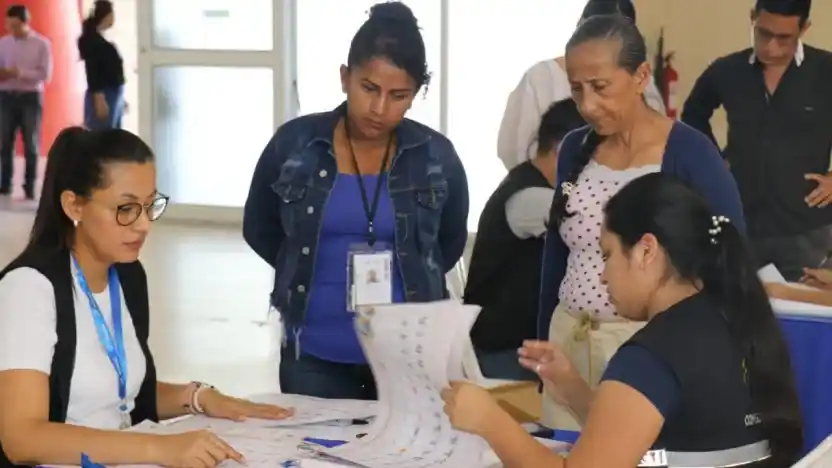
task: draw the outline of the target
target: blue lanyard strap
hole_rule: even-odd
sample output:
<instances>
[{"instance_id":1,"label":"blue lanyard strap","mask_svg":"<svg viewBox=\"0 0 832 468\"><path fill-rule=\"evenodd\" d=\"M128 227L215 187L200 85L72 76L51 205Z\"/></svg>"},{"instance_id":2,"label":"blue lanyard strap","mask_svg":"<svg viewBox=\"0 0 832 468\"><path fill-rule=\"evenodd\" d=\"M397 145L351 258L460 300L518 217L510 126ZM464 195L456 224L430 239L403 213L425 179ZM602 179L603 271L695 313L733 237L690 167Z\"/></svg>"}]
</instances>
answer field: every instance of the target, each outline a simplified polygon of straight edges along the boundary
<instances>
[{"instance_id":1,"label":"blue lanyard strap","mask_svg":"<svg viewBox=\"0 0 832 468\"><path fill-rule=\"evenodd\" d=\"M126 402L127 366L122 326L121 306L120 283L115 267L110 267L108 271L108 284L112 321L112 333L105 321L104 316L85 278L76 258L72 256L80 287L87 298L92 314L99 340L107 355L118 377L118 394L120 401L120 411L127 412Z\"/></svg>"}]
</instances>

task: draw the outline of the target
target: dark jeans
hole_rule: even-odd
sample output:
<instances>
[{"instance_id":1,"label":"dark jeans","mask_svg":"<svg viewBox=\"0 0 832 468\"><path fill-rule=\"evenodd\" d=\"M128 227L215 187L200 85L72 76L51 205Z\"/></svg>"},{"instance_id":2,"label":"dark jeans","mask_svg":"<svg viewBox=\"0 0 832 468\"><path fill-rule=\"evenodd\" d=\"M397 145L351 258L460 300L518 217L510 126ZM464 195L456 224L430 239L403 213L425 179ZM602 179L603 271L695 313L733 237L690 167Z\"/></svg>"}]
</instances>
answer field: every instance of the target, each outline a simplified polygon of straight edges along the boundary
<instances>
[{"instance_id":1,"label":"dark jeans","mask_svg":"<svg viewBox=\"0 0 832 468\"><path fill-rule=\"evenodd\" d=\"M23 189L30 198L34 193L39 153L39 143L42 115L42 94L38 92L24 92L2 91L0 95L0 192L10 192L13 170L13 157L17 132L20 131L23 141L25 161L25 176Z\"/></svg>"},{"instance_id":2,"label":"dark jeans","mask_svg":"<svg viewBox=\"0 0 832 468\"><path fill-rule=\"evenodd\" d=\"M539 380L535 373L524 368L518 363L518 354L516 349L500 351L476 351L477 357L483 376L490 379L498 379L522 381L535 381Z\"/></svg>"},{"instance_id":3,"label":"dark jeans","mask_svg":"<svg viewBox=\"0 0 832 468\"><path fill-rule=\"evenodd\" d=\"M109 113L106 119L101 119L96 116L95 111L93 94L87 89L84 100L84 125L89 129L96 130L122 128L122 120L125 110L124 85L116 87L106 88L101 91L104 95L109 109Z\"/></svg>"},{"instance_id":4,"label":"dark jeans","mask_svg":"<svg viewBox=\"0 0 832 468\"><path fill-rule=\"evenodd\" d=\"M801 235L784 237L752 238L751 245L761 266L773 263L787 280L794 282L799 280L803 273L803 268L818 268L822 266L827 266L828 255L832 249L832 226L826 226Z\"/></svg>"},{"instance_id":5,"label":"dark jeans","mask_svg":"<svg viewBox=\"0 0 832 468\"><path fill-rule=\"evenodd\" d=\"M294 341L289 339L281 351L281 359L279 373L281 392L331 399L346 399L373 400L377 399L376 383L369 365L346 364L327 361L302 353L296 358Z\"/></svg>"}]
</instances>

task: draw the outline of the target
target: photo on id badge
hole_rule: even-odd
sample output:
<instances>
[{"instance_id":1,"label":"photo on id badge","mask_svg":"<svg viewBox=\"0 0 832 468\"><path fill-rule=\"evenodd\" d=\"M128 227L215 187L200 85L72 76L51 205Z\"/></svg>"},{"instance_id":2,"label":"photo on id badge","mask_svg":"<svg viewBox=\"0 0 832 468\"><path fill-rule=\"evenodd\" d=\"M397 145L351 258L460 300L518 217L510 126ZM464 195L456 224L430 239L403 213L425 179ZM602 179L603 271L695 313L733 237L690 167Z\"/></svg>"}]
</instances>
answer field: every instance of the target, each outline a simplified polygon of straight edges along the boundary
<instances>
[{"instance_id":1,"label":"photo on id badge","mask_svg":"<svg viewBox=\"0 0 832 468\"><path fill-rule=\"evenodd\" d=\"M349 283L348 294L348 303L352 312L356 312L363 306L368 306L388 304L392 303L392 268L393 252L388 246L377 244L371 247L366 244L351 246L349 255L348 276Z\"/></svg>"}]
</instances>

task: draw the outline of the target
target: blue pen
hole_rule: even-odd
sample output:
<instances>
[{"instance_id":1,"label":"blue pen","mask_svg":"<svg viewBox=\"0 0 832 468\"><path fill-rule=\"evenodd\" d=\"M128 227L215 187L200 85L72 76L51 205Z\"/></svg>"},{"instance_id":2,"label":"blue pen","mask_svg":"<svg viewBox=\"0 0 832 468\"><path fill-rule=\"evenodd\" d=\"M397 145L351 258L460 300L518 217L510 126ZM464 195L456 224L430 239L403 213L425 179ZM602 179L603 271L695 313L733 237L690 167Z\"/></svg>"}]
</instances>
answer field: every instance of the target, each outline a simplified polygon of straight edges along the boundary
<instances>
[{"instance_id":1,"label":"blue pen","mask_svg":"<svg viewBox=\"0 0 832 468\"><path fill-rule=\"evenodd\" d=\"M97 463L93 462L87 454L83 453L81 455L81 462L80 464L82 468L106 468L105 466Z\"/></svg>"},{"instance_id":2,"label":"blue pen","mask_svg":"<svg viewBox=\"0 0 832 468\"><path fill-rule=\"evenodd\" d=\"M327 448L333 448L347 443L346 441L338 440L327 439L307 437L302 440L308 443L313 444Z\"/></svg>"}]
</instances>

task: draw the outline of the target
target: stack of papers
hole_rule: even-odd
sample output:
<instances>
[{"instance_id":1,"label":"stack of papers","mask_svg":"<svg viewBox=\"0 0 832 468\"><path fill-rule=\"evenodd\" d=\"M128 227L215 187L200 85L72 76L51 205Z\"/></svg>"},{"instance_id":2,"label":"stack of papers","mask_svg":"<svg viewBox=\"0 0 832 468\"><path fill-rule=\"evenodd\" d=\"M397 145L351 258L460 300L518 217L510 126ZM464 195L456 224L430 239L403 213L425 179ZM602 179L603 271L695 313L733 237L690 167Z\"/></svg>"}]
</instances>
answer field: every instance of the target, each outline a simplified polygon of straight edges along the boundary
<instances>
[{"instance_id":1,"label":"stack of papers","mask_svg":"<svg viewBox=\"0 0 832 468\"><path fill-rule=\"evenodd\" d=\"M359 466L375 468L472 467L484 466L483 458L489 448L481 438L454 430L444 412L440 392L449 382L463 377L462 364L470 329L479 311L478 307L462 305L452 300L434 303L394 305L374 308L372 312L357 318L356 326L363 346L376 378L379 395L379 412L366 437L343 446L326 450L326 453L347 460Z\"/></svg>"}]
</instances>

